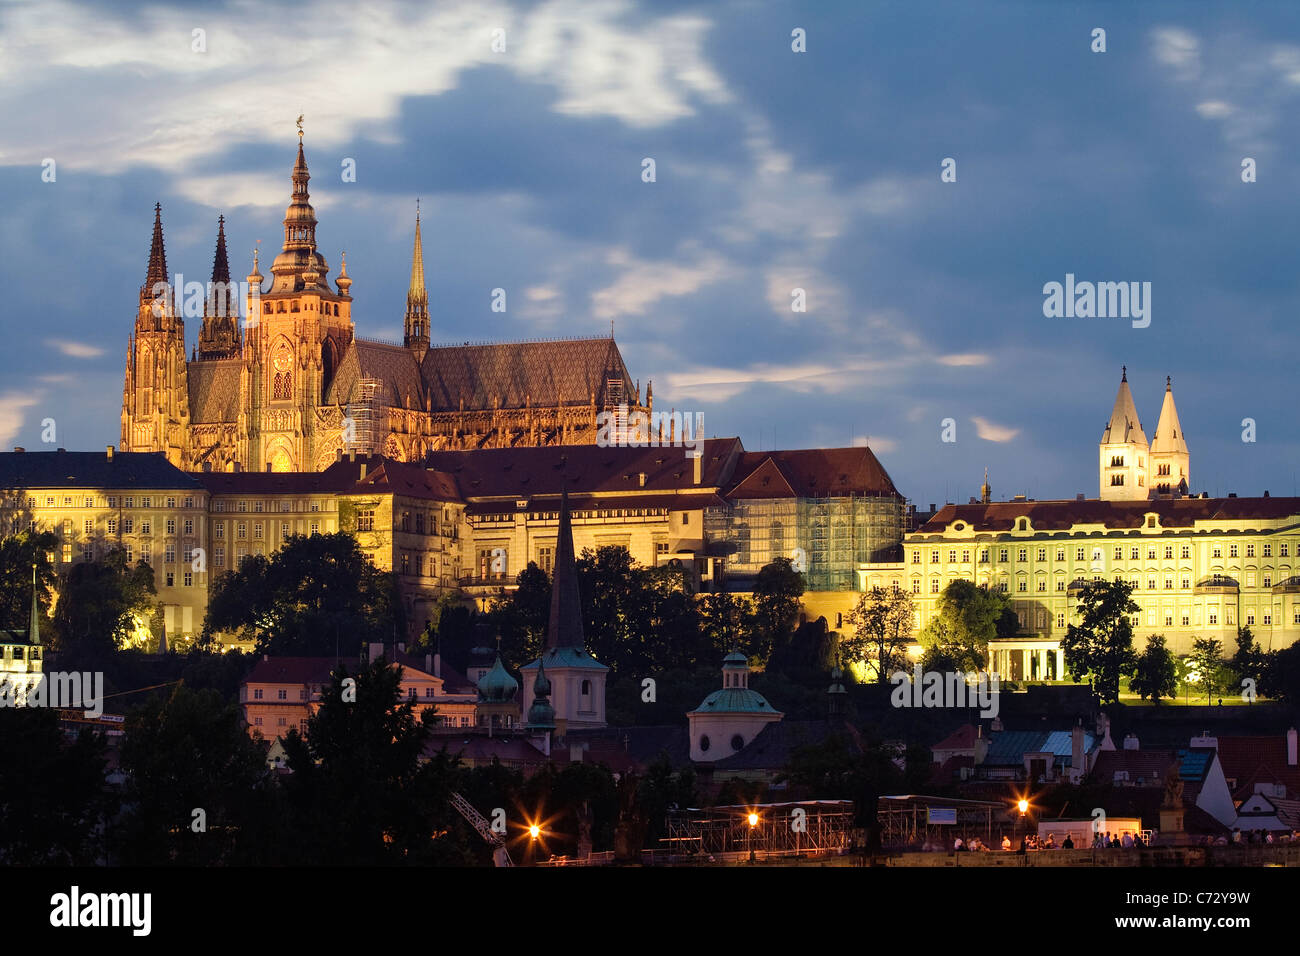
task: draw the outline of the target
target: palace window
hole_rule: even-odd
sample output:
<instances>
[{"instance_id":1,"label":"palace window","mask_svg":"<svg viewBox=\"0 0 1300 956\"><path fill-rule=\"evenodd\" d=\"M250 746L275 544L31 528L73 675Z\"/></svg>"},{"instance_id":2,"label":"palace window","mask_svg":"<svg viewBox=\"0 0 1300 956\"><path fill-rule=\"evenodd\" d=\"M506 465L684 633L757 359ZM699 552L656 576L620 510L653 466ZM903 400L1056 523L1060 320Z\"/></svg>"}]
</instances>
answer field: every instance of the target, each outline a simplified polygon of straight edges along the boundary
<instances>
[{"instance_id":1,"label":"palace window","mask_svg":"<svg viewBox=\"0 0 1300 956\"><path fill-rule=\"evenodd\" d=\"M170 543L166 545L165 552L165 563L174 563L176 553L174 543Z\"/></svg>"},{"instance_id":2,"label":"palace window","mask_svg":"<svg viewBox=\"0 0 1300 956\"><path fill-rule=\"evenodd\" d=\"M1122 560L1123 556L1123 546L1116 546L1114 549L1114 560Z\"/></svg>"},{"instance_id":3,"label":"palace window","mask_svg":"<svg viewBox=\"0 0 1300 956\"><path fill-rule=\"evenodd\" d=\"M956 563L956 551L951 549L948 553L948 559L949 563Z\"/></svg>"},{"instance_id":4,"label":"palace window","mask_svg":"<svg viewBox=\"0 0 1300 956\"><path fill-rule=\"evenodd\" d=\"M1272 587L1272 576L1271 572L1267 572L1262 575L1262 586L1266 588Z\"/></svg>"},{"instance_id":5,"label":"palace window","mask_svg":"<svg viewBox=\"0 0 1300 956\"><path fill-rule=\"evenodd\" d=\"M937 549L931 553L931 563L940 563L940 553Z\"/></svg>"},{"instance_id":6,"label":"palace window","mask_svg":"<svg viewBox=\"0 0 1300 956\"><path fill-rule=\"evenodd\" d=\"M1289 543L1281 543L1279 546L1279 554L1281 557L1285 557L1289 556Z\"/></svg>"},{"instance_id":7,"label":"palace window","mask_svg":"<svg viewBox=\"0 0 1300 956\"><path fill-rule=\"evenodd\" d=\"M1255 623L1255 615L1253 611L1248 611L1246 615L1246 626L1253 626Z\"/></svg>"},{"instance_id":8,"label":"palace window","mask_svg":"<svg viewBox=\"0 0 1300 956\"><path fill-rule=\"evenodd\" d=\"M1047 591L1046 584L1047 583L1045 578L1040 578L1037 582L1037 590L1040 594Z\"/></svg>"},{"instance_id":9,"label":"palace window","mask_svg":"<svg viewBox=\"0 0 1300 956\"><path fill-rule=\"evenodd\" d=\"M1272 557L1272 547L1271 543L1264 543L1262 546L1262 557Z\"/></svg>"},{"instance_id":10,"label":"palace window","mask_svg":"<svg viewBox=\"0 0 1300 956\"><path fill-rule=\"evenodd\" d=\"M1017 582L1017 592L1027 592L1027 582L1024 578L1020 578Z\"/></svg>"},{"instance_id":11,"label":"palace window","mask_svg":"<svg viewBox=\"0 0 1300 956\"><path fill-rule=\"evenodd\" d=\"M1237 544L1231 544L1229 547L1229 558L1235 558L1239 557Z\"/></svg>"},{"instance_id":12,"label":"palace window","mask_svg":"<svg viewBox=\"0 0 1300 956\"><path fill-rule=\"evenodd\" d=\"M931 593L937 594L940 590L940 583L938 578L931 579L931 588L930 586Z\"/></svg>"},{"instance_id":13,"label":"palace window","mask_svg":"<svg viewBox=\"0 0 1300 956\"><path fill-rule=\"evenodd\" d=\"M1018 553L1017 562L1023 562L1027 560L1027 549L1023 548L1018 549Z\"/></svg>"},{"instance_id":14,"label":"palace window","mask_svg":"<svg viewBox=\"0 0 1300 956\"><path fill-rule=\"evenodd\" d=\"M224 548L219 546L214 548L214 562L217 567L224 567Z\"/></svg>"},{"instance_id":15,"label":"palace window","mask_svg":"<svg viewBox=\"0 0 1300 956\"><path fill-rule=\"evenodd\" d=\"M1058 547L1056 551L1056 561L1065 561L1065 548Z\"/></svg>"},{"instance_id":16,"label":"palace window","mask_svg":"<svg viewBox=\"0 0 1300 956\"><path fill-rule=\"evenodd\" d=\"M1222 558L1222 550L1220 545L1214 545L1212 549L1212 558Z\"/></svg>"},{"instance_id":17,"label":"palace window","mask_svg":"<svg viewBox=\"0 0 1300 956\"><path fill-rule=\"evenodd\" d=\"M1056 581L1056 592L1064 592L1066 589L1066 582L1064 577L1058 577Z\"/></svg>"},{"instance_id":18,"label":"palace window","mask_svg":"<svg viewBox=\"0 0 1300 956\"><path fill-rule=\"evenodd\" d=\"M170 535L175 534L176 528L176 524L175 519L169 517L166 521L166 533Z\"/></svg>"},{"instance_id":19,"label":"palace window","mask_svg":"<svg viewBox=\"0 0 1300 956\"><path fill-rule=\"evenodd\" d=\"M1246 545L1246 557L1252 558L1255 557L1255 546L1252 542Z\"/></svg>"},{"instance_id":20,"label":"palace window","mask_svg":"<svg viewBox=\"0 0 1300 956\"><path fill-rule=\"evenodd\" d=\"M1264 613L1262 616L1262 626L1271 626L1271 620L1272 618L1271 613Z\"/></svg>"},{"instance_id":21,"label":"palace window","mask_svg":"<svg viewBox=\"0 0 1300 956\"><path fill-rule=\"evenodd\" d=\"M1218 622L1218 610L1213 608L1208 611L1208 625L1215 626Z\"/></svg>"},{"instance_id":22,"label":"palace window","mask_svg":"<svg viewBox=\"0 0 1300 956\"><path fill-rule=\"evenodd\" d=\"M1166 545L1164 551L1164 555L1165 559L1173 559L1173 545Z\"/></svg>"},{"instance_id":23,"label":"palace window","mask_svg":"<svg viewBox=\"0 0 1300 956\"><path fill-rule=\"evenodd\" d=\"M1008 549L1004 548L999 548L999 562L1006 562L1008 559Z\"/></svg>"},{"instance_id":24,"label":"palace window","mask_svg":"<svg viewBox=\"0 0 1300 956\"><path fill-rule=\"evenodd\" d=\"M1076 561L1080 562L1085 561L1086 557L1086 549L1082 547L1078 547L1076 550Z\"/></svg>"},{"instance_id":25,"label":"palace window","mask_svg":"<svg viewBox=\"0 0 1300 956\"><path fill-rule=\"evenodd\" d=\"M913 579L912 584L912 594L919 594L921 590L920 585L920 579Z\"/></svg>"},{"instance_id":26,"label":"palace window","mask_svg":"<svg viewBox=\"0 0 1300 956\"><path fill-rule=\"evenodd\" d=\"M194 526L193 519L186 518L183 525L185 535L192 535L194 532Z\"/></svg>"}]
</instances>

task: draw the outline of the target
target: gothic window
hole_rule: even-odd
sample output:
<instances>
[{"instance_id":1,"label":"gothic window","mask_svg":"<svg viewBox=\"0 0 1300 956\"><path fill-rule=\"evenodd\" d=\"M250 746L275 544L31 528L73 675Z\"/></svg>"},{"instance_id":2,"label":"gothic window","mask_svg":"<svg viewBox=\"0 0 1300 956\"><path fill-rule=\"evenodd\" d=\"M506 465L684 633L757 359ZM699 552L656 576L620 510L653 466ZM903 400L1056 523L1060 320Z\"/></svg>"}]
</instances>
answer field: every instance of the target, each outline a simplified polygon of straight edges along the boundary
<instances>
[{"instance_id":1,"label":"gothic window","mask_svg":"<svg viewBox=\"0 0 1300 956\"><path fill-rule=\"evenodd\" d=\"M287 400L291 398L292 388L291 370L292 362L292 357L287 346L281 345L276 351L273 360L275 372L273 383L273 400Z\"/></svg>"}]
</instances>

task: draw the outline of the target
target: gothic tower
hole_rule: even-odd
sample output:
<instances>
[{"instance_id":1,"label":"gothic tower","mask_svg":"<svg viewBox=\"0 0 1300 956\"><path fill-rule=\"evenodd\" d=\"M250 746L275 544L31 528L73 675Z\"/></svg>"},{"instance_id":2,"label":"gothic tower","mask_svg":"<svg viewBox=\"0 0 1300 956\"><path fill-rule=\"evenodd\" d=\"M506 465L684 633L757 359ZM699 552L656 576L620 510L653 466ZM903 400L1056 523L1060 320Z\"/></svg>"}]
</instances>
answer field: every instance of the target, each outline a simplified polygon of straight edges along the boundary
<instances>
[{"instance_id":1,"label":"gothic tower","mask_svg":"<svg viewBox=\"0 0 1300 956\"><path fill-rule=\"evenodd\" d=\"M1162 407L1150 451L1150 485L1160 494L1187 494L1189 487L1189 454L1172 394L1171 378L1168 376Z\"/></svg>"},{"instance_id":2,"label":"gothic tower","mask_svg":"<svg viewBox=\"0 0 1300 956\"><path fill-rule=\"evenodd\" d=\"M164 452L169 462L179 467L187 467L189 419L187 373L183 318L175 313L173 289L169 282L161 220L161 205L156 203L153 235L146 279L140 290L138 311L127 354L121 423L121 447L123 451Z\"/></svg>"},{"instance_id":3,"label":"gothic tower","mask_svg":"<svg viewBox=\"0 0 1300 956\"><path fill-rule=\"evenodd\" d=\"M239 357L240 342L236 296L238 290L231 282L224 226L224 216L220 216L216 248L202 325L199 332L197 354L198 360L213 360Z\"/></svg>"},{"instance_id":4,"label":"gothic tower","mask_svg":"<svg viewBox=\"0 0 1300 956\"><path fill-rule=\"evenodd\" d=\"M425 285L419 209L417 201L417 210L410 282L408 291L403 344L414 352L417 363L421 362L429 348L430 340L428 312L428 295Z\"/></svg>"},{"instance_id":5,"label":"gothic tower","mask_svg":"<svg viewBox=\"0 0 1300 956\"><path fill-rule=\"evenodd\" d=\"M317 222L308 194L309 173L304 153L300 126L298 154L291 174L292 194L284 219L284 244L271 267L271 287L261 291L262 278L255 265L250 280L248 331L244 338L240 404L240 455L244 467L251 470L298 471L322 470L332 460L339 441L341 422L332 420L323 400L331 379L352 337L350 280L341 275L335 292L327 285L328 263L317 250L315 230Z\"/></svg>"},{"instance_id":6,"label":"gothic tower","mask_svg":"<svg viewBox=\"0 0 1300 956\"><path fill-rule=\"evenodd\" d=\"M1147 481L1149 446L1138 417L1127 379L1125 366L1110 419L1105 428L1099 447L1099 497L1104 500L1134 500L1147 498L1149 491Z\"/></svg>"}]
</instances>

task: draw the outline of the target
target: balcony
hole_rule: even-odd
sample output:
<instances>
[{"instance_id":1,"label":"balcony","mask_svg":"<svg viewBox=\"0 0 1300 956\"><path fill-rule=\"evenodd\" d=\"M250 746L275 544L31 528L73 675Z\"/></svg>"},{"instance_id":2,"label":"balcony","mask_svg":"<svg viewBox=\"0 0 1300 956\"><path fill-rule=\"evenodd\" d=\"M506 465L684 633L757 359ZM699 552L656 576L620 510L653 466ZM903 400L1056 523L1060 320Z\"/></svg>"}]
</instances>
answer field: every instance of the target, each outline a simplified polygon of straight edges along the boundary
<instances>
[{"instance_id":1,"label":"balcony","mask_svg":"<svg viewBox=\"0 0 1300 956\"><path fill-rule=\"evenodd\" d=\"M1194 594L1217 595L1233 595L1239 593L1239 584L1236 579L1223 575L1215 575L1197 581L1193 589Z\"/></svg>"}]
</instances>

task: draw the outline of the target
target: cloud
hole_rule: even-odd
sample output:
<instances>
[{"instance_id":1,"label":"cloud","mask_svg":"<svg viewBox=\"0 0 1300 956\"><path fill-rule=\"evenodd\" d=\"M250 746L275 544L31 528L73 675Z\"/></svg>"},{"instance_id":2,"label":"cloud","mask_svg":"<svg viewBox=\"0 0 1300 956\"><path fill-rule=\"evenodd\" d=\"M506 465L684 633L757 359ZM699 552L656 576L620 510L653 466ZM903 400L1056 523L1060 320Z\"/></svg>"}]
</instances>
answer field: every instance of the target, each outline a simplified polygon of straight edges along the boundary
<instances>
[{"instance_id":1,"label":"cloud","mask_svg":"<svg viewBox=\"0 0 1300 956\"><path fill-rule=\"evenodd\" d=\"M852 447L869 447L874 453L881 454L890 453L897 450L899 443L894 439L888 437L859 435L852 439Z\"/></svg>"},{"instance_id":2,"label":"cloud","mask_svg":"<svg viewBox=\"0 0 1300 956\"><path fill-rule=\"evenodd\" d=\"M730 270L728 262L717 254L708 253L694 266L678 265L671 261L634 261L624 248L609 252L607 263L624 269L623 273L610 285L591 294L593 316L600 319L609 319L628 314L644 314L648 307L663 298L688 295L727 276Z\"/></svg>"},{"instance_id":3,"label":"cloud","mask_svg":"<svg viewBox=\"0 0 1300 956\"><path fill-rule=\"evenodd\" d=\"M0 66L0 110L9 120L0 131L0 161L33 164L50 155L64 167L111 174L140 165L188 175L176 184L198 201L209 202L217 191L229 200L220 177L191 177L204 160L240 145L270 140L292 143L292 120L306 103L308 147L331 153L354 142L358 134L391 143L404 98L454 91L467 71L491 67L557 90L551 109L564 115L614 119L637 129L655 128L695 114L697 105L727 103L731 95L704 55L710 21L697 15L644 16L630 3L557 0L522 15L500 0L469 0L435 5L368 6L340 1L258 6L254 30L245 3L200 11L155 6L140 12L55 0L45 4L11 4L0 7L0 37L22 37L23 43L4 42ZM283 192L260 188L238 195L242 202L282 206ZM506 52L492 51L493 29L505 30ZM205 51L192 49L193 29L205 30Z\"/></svg>"},{"instance_id":4,"label":"cloud","mask_svg":"<svg viewBox=\"0 0 1300 956\"><path fill-rule=\"evenodd\" d=\"M52 339L45 339L46 344L56 349L64 355L69 357L86 359L98 357L104 354L104 349L79 342L66 340Z\"/></svg>"},{"instance_id":5,"label":"cloud","mask_svg":"<svg viewBox=\"0 0 1300 956\"><path fill-rule=\"evenodd\" d=\"M1009 442L1020 434L1021 429L999 425L979 416L973 416L971 420L976 426L977 434L979 438L989 441L999 443Z\"/></svg>"},{"instance_id":6,"label":"cloud","mask_svg":"<svg viewBox=\"0 0 1300 956\"><path fill-rule=\"evenodd\" d=\"M1153 53L1157 62L1174 70L1180 79L1190 80L1196 77L1200 69L1200 45L1196 36L1185 29L1174 27L1162 27L1152 31L1151 37Z\"/></svg>"},{"instance_id":7,"label":"cloud","mask_svg":"<svg viewBox=\"0 0 1300 956\"><path fill-rule=\"evenodd\" d=\"M965 353L961 354L951 354L938 357L936 361L940 364L951 367L962 367L981 366L986 364L991 360L989 355L981 353Z\"/></svg>"},{"instance_id":8,"label":"cloud","mask_svg":"<svg viewBox=\"0 0 1300 956\"><path fill-rule=\"evenodd\" d=\"M8 447L13 440L19 434L24 422L23 410L35 406L41 397L41 393L28 393L9 391L0 394L0 447Z\"/></svg>"},{"instance_id":9,"label":"cloud","mask_svg":"<svg viewBox=\"0 0 1300 956\"><path fill-rule=\"evenodd\" d=\"M1207 119L1220 119L1225 118L1231 114L1233 110L1230 104L1216 100L1211 100L1198 103L1195 108L1198 114Z\"/></svg>"}]
</instances>

